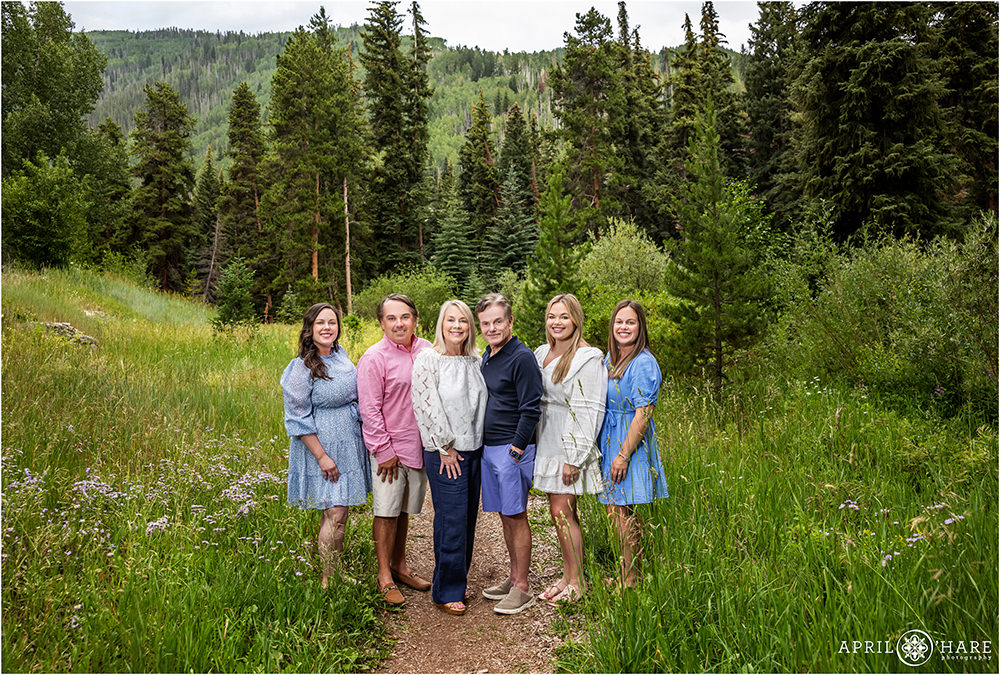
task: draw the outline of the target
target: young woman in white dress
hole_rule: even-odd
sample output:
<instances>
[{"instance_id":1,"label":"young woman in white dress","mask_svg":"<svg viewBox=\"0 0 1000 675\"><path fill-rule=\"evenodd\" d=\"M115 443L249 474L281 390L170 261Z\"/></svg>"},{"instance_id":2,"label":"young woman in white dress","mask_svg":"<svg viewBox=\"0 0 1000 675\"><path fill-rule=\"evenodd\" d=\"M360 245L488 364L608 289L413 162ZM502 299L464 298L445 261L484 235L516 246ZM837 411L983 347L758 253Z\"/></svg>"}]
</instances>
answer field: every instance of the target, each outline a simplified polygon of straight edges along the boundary
<instances>
[{"instance_id":1,"label":"young woman in white dress","mask_svg":"<svg viewBox=\"0 0 1000 675\"><path fill-rule=\"evenodd\" d=\"M536 453L533 486L547 493L552 517L561 547L563 566L563 576L538 597L550 603L571 602L582 596L586 589L582 568L583 546L582 534L577 514L577 497L583 493L598 494L602 488L600 453L595 444L604 416L608 375L601 350L590 346L583 338L583 311L578 299L573 294L560 294L551 299L547 306L545 319L546 341L534 351L542 375L544 391L541 406L541 417L536 430Z\"/></svg>"}]
</instances>

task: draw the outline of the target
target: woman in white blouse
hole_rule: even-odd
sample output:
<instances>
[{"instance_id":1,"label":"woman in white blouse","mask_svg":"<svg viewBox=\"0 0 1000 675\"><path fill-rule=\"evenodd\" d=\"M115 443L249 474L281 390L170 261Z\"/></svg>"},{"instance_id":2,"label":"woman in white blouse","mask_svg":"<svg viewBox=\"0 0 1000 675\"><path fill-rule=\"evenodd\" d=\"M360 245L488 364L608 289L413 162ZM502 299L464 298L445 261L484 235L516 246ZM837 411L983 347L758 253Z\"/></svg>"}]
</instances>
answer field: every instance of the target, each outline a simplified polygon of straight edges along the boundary
<instances>
[{"instance_id":1,"label":"woman in white blouse","mask_svg":"<svg viewBox=\"0 0 1000 675\"><path fill-rule=\"evenodd\" d=\"M421 350L413 363L411 396L424 450L424 461L434 508L434 542L435 566L432 585L432 600L438 608L450 614L464 614L468 572L471 562L480 492L483 428L487 396L486 386L480 371L480 361L475 344L474 317L469 307L461 300L449 300L442 305L438 317L433 348Z\"/></svg>"},{"instance_id":2,"label":"woman in white blouse","mask_svg":"<svg viewBox=\"0 0 1000 675\"><path fill-rule=\"evenodd\" d=\"M546 342L534 351L541 370L544 390L541 406L541 417L537 426L534 486L548 494L551 516L555 524L563 558L563 576L538 597L551 603L571 602L582 596L586 588L582 572L583 550L582 534L577 514L577 496L584 493L598 494L602 487L600 454L595 442L604 417L608 375L601 350L588 345L583 338L583 311L577 298L572 293L555 296L548 304L545 318Z\"/></svg>"}]
</instances>

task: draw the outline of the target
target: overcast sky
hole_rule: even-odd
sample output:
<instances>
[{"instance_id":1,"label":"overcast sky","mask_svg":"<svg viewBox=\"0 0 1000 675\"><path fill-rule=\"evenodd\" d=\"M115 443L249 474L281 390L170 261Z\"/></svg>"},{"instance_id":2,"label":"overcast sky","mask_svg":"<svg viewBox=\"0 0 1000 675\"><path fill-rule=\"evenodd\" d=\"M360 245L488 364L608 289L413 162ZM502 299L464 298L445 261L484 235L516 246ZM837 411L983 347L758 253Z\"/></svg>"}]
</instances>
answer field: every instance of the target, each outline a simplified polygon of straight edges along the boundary
<instances>
[{"instance_id":1,"label":"overcast sky","mask_svg":"<svg viewBox=\"0 0 1000 675\"><path fill-rule=\"evenodd\" d=\"M345 26L364 22L369 2L354 0L335 0L311 2L275 0L209 1L84 1L64 2L78 30L145 30L170 27L216 31L239 30L249 33L290 31L303 24L323 5L334 23ZM494 51L534 51L552 49L563 45L563 33L574 29L575 13L585 13L592 5L615 23L618 3L574 0L422 0L420 5L431 35L444 38L449 46L475 46ZM683 15L688 12L697 33L701 2L650 0L629 0L627 5L631 27L638 25L643 46L653 51L683 43ZM749 24L758 20L756 1L723 1L715 3L721 29L730 47L738 52L749 36ZM400 3L401 9L409 5L409 1Z\"/></svg>"}]
</instances>

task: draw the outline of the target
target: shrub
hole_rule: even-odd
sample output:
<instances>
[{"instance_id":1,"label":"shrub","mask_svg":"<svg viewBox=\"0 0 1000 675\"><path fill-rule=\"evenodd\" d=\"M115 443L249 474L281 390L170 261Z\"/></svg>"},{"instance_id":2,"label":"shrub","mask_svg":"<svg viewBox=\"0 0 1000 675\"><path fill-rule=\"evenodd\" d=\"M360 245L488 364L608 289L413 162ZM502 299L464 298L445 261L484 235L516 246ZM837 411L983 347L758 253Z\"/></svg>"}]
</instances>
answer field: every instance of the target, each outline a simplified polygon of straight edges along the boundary
<instances>
[{"instance_id":1,"label":"shrub","mask_svg":"<svg viewBox=\"0 0 1000 675\"><path fill-rule=\"evenodd\" d=\"M212 324L218 331L229 327L248 326L256 323L252 292L254 273L239 256L228 263L221 273L219 284L218 316L212 320Z\"/></svg>"},{"instance_id":2,"label":"shrub","mask_svg":"<svg viewBox=\"0 0 1000 675\"><path fill-rule=\"evenodd\" d=\"M432 336L440 306L443 302L457 296L455 280L450 276L438 270L431 263L426 265L405 268L370 281L363 290L354 297L353 309L361 318L376 319L377 304L390 293L403 293L412 299L417 307L419 315L419 327L423 336Z\"/></svg>"},{"instance_id":3,"label":"shrub","mask_svg":"<svg viewBox=\"0 0 1000 675\"><path fill-rule=\"evenodd\" d=\"M134 248L126 255L118 251L109 250L104 253L100 266L105 272L131 281L144 288L151 289L156 288L156 281L148 274L148 253L138 248Z\"/></svg>"},{"instance_id":4,"label":"shrub","mask_svg":"<svg viewBox=\"0 0 1000 675\"><path fill-rule=\"evenodd\" d=\"M580 263L579 274L582 283L589 286L599 286L618 287L628 292L655 291L661 287L667 263L666 255L632 219L624 220L611 217L605 230L598 239L591 233L591 247Z\"/></svg>"},{"instance_id":5,"label":"shrub","mask_svg":"<svg viewBox=\"0 0 1000 675\"><path fill-rule=\"evenodd\" d=\"M834 262L814 297L806 295L773 326L768 343L776 364L790 377L827 376L867 387L902 405L938 410L947 416L965 405L992 418L996 417L997 301L997 266L996 219L982 217L973 224L963 245L940 241L924 249L912 240L889 241L845 254Z\"/></svg>"},{"instance_id":6,"label":"shrub","mask_svg":"<svg viewBox=\"0 0 1000 675\"><path fill-rule=\"evenodd\" d=\"M612 313L617 303L624 299L633 299L641 304L646 314L651 349L665 375L682 370L672 361L666 348L670 337L676 332L676 325L667 317L667 310L677 302L662 290L653 290L626 292L619 286L609 285L598 285L581 289L579 296L585 315L584 336L589 344L607 352L608 330Z\"/></svg>"}]
</instances>

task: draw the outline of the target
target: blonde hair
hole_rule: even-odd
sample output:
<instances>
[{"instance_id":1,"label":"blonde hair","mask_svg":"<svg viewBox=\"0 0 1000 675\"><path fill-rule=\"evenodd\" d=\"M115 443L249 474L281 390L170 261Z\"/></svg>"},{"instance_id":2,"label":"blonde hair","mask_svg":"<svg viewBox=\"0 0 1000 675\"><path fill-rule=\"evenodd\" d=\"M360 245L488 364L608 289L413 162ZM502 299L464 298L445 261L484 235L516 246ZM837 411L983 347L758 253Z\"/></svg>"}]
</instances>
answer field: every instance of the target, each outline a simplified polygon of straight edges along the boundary
<instances>
[{"instance_id":1,"label":"blonde hair","mask_svg":"<svg viewBox=\"0 0 1000 675\"><path fill-rule=\"evenodd\" d=\"M553 384L557 384L565 378L579 347L588 346L583 336L583 325L584 319L582 307L576 296L570 293L566 293L555 296L548 302L545 312L545 321L547 325L547 318L553 306L558 303L564 304L574 325L574 329L570 337L570 346L561 356L553 372L552 380ZM546 340L551 350L555 345L555 339L550 335L546 325Z\"/></svg>"},{"instance_id":2,"label":"blonde hair","mask_svg":"<svg viewBox=\"0 0 1000 675\"><path fill-rule=\"evenodd\" d=\"M447 310L452 307L457 307L468 323L468 333L462 345L462 356L478 356L475 341L475 317L467 304L457 299L453 299L444 302L440 309L436 325L433 347L439 354L447 354L447 348L444 340L443 329L443 322Z\"/></svg>"},{"instance_id":3,"label":"blonde hair","mask_svg":"<svg viewBox=\"0 0 1000 675\"><path fill-rule=\"evenodd\" d=\"M609 324L608 345L609 363L610 361L609 379L620 379L628 366L634 358L644 350L650 350L648 335L646 316L641 304L631 299L626 299L619 302L614 309ZM623 308L631 308L637 314L637 336L634 346L627 356L620 360L620 351L614 335L614 323L617 315Z\"/></svg>"}]
</instances>

